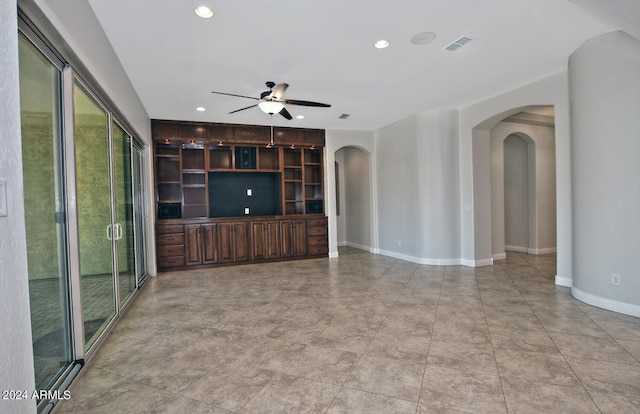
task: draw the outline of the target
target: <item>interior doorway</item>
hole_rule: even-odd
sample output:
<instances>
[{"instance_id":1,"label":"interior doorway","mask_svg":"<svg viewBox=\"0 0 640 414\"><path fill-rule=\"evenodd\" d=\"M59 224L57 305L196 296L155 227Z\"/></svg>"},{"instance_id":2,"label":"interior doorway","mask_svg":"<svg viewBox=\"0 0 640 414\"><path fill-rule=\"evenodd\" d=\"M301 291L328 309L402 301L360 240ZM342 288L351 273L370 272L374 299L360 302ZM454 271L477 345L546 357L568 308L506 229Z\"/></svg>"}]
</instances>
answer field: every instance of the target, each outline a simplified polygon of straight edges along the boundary
<instances>
[{"instance_id":1,"label":"interior doorway","mask_svg":"<svg viewBox=\"0 0 640 414\"><path fill-rule=\"evenodd\" d=\"M506 251L516 251L531 254L555 253L557 249L556 234L556 189L555 128L553 107L540 107L517 113L506 118L491 128L491 211L492 255L494 260L506 259Z\"/></svg>"},{"instance_id":2,"label":"interior doorway","mask_svg":"<svg viewBox=\"0 0 640 414\"><path fill-rule=\"evenodd\" d=\"M368 251L372 251L373 247L372 238L372 167L371 154L367 151L355 146L349 146L342 148L335 152L337 235L338 246L349 246Z\"/></svg>"}]
</instances>

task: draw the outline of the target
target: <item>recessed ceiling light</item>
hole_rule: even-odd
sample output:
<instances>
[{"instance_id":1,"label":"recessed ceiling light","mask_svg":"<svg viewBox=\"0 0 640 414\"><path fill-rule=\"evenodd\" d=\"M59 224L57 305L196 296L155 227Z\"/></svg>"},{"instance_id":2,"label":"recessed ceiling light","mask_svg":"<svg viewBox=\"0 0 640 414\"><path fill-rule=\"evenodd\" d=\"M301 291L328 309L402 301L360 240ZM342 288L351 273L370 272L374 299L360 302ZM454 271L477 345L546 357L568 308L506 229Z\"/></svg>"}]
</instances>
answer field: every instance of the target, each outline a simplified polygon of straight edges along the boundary
<instances>
[{"instance_id":1,"label":"recessed ceiling light","mask_svg":"<svg viewBox=\"0 0 640 414\"><path fill-rule=\"evenodd\" d=\"M432 32L420 32L415 35L410 39L411 43L415 44L416 45L425 45L432 42L432 41L436 39L436 34Z\"/></svg>"},{"instance_id":2,"label":"recessed ceiling light","mask_svg":"<svg viewBox=\"0 0 640 414\"><path fill-rule=\"evenodd\" d=\"M209 7L205 6L200 6L195 9L196 16L197 15L202 18L206 18L207 19L213 17L214 13Z\"/></svg>"},{"instance_id":3,"label":"recessed ceiling light","mask_svg":"<svg viewBox=\"0 0 640 414\"><path fill-rule=\"evenodd\" d=\"M302 120L300 119L304 119L304 115L298 115L297 114L296 119Z\"/></svg>"},{"instance_id":4,"label":"recessed ceiling light","mask_svg":"<svg viewBox=\"0 0 640 414\"><path fill-rule=\"evenodd\" d=\"M388 47L390 45L389 41L382 39L375 42L374 46L379 49L383 49Z\"/></svg>"},{"instance_id":5,"label":"recessed ceiling light","mask_svg":"<svg viewBox=\"0 0 640 414\"><path fill-rule=\"evenodd\" d=\"M197 110L195 111L202 112L206 111L206 108L202 107L201 107L194 108Z\"/></svg>"}]
</instances>

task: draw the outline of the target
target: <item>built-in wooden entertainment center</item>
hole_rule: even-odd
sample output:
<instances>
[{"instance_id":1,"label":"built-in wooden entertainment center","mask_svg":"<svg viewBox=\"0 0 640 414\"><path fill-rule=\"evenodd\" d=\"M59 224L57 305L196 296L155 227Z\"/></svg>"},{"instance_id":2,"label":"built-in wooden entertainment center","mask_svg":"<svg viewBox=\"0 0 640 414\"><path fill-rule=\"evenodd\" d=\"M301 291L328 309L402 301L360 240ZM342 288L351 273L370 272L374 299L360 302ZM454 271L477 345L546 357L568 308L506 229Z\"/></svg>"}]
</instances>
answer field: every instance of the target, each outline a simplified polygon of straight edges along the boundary
<instances>
[{"instance_id":1,"label":"built-in wooden entertainment center","mask_svg":"<svg viewBox=\"0 0 640 414\"><path fill-rule=\"evenodd\" d=\"M274 127L272 136L270 127L260 126L161 120L152 120L155 165L156 231L158 269L162 271L188 268L316 257L328 256L327 219L324 214L324 130Z\"/></svg>"}]
</instances>

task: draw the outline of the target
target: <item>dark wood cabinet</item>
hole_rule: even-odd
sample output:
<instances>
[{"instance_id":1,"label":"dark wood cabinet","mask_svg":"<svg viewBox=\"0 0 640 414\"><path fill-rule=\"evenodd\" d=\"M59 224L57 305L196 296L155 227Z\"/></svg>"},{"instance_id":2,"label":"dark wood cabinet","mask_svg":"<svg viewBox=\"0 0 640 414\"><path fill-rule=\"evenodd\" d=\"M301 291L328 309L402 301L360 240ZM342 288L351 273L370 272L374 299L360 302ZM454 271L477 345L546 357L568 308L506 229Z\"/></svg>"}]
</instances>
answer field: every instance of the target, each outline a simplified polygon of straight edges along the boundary
<instances>
[{"instance_id":1,"label":"dark wood cabinet","mask_svg":"<svg viewBox=\"0 0 640 414\"><path fill-rule=\"evenodd\" d=\"M175 225L160 225L156 227L157 241L157 257L158 267L162 269L180 267L185 266L185 242L183 226L179 224Z\"/></svg>"},{"instance_id":2,"label":"dark wood cabinet","mask_svg":"<svg viewBox=\"0 0 640 414\"><path fill-rule=\"evenodd\" d=\"M327 233L327 220L324 216L324 130L275 127L273 144L269 127L181 121L151 120L154 145L158 268L162 270L223 265L327 256L328 252Z\"/></svg>"},{"instance_id":3,"label":"dark wood cabinet","mask_svg":"<svg viewBox=\"0 0 640 414\"><path fill-rule=\"evenodd\" d=\"M228 223L218 223L218 236L220 260L221 263L233 263L246 261L250 259L249 232L249 224L246 222L236 222Z\"/></svg>"},{"instance_id":4,"label":"dark wood cabinet","mask_svg":"<svg viewBox=\"0 0 640 414\"><path fill-rule=\"evenodd\" d=\"M324 256L328 255L328 219L324 218L315 218L307 221L307 252L309 256Z\"/></svg>"},{"instance_id":5,"label":"dark wood cabinet","mask_svg":"<svg viewBox=\"0 0 640 414\"><path fill-rule=\"evenodd\" d=\"M302 219L297 220L285 220L281 221L282 247L282 257L290 257L305 256L307 252L306 227L306 221Z\"/></svg>"},{"instance_id":6,"label":"dark wood cabinet","mask_svg":"<svg viewBox=\"0 0 640 414\"><path fill-rule=\"evenodd\" d=\"M219 262L218 243L218 225L214 223L210 224L200 224L184 225L185 244L184 248L185 262L187 266L206 264L215 264Z\"/></svg>"},{"instance_id":7,"label":"dark wood cabinet","mask_svg":"<svg viewBox=\"0 0 640 414\"><path fill-rule=\"evenodd\" d=\"M251 233L252 259L255 260L276 259L281 257L281 251L280 246L281 242L279 221L271 220L269 221L263 221L251 222Z\"/></svg>"}]
</instances>

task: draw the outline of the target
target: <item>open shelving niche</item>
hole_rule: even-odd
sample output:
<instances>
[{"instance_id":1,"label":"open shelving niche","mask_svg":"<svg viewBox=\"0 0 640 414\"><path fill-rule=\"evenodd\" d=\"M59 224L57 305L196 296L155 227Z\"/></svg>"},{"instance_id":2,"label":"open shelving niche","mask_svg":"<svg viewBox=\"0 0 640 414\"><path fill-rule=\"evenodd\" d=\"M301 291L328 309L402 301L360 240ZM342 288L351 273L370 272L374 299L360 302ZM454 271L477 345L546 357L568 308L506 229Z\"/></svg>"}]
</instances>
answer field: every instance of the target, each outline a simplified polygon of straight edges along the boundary
<instances>
[{"instance_id":1,"label":"open shelving niche","mask_svg":"<svg viewBox=\"0 0 640 414\"><path fill-rule=\"evenodd\" d=\"M282 172L282 215L323 214L323 155L321 147L304 148L293 146L271 146L223 145L212 143L184 142L173 142L166 140L162 142L157 142L155 147L157 199L158 219L170 219L207 218L209 213L208 171L241 171L249 173L257 171ZM236 148L255 148L255 161L249 168L240 166Z\"/></svg>"}]
</instances>

